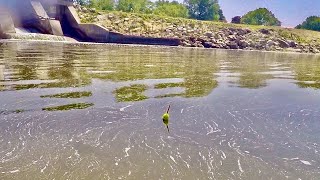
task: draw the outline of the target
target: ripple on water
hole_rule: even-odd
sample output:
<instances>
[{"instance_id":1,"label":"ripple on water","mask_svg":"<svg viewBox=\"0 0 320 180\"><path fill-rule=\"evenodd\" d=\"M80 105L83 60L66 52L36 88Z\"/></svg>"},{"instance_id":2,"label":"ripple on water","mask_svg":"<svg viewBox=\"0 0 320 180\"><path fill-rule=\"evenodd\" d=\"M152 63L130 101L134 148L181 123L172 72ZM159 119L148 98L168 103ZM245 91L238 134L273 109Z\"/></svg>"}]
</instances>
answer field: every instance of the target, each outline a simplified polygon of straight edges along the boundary
<instances>
[{"instance_id":1,"label":"ripple on water","mask_svg":"<svg viewBox=\"0 0 320 180\"><path fill-rule=\"evenodd\" d=\"M174 179L319 179L319 153L319 100L320 95L318 86L320 61L317 56L297 56L290 54L237 51L211 51L196 49L149 47L111 46L88 44L51 44L51 51L47 51L48 43L8 43L0 49L0 179ZM170 135L163 125L161 116L170 103Z\"/></svg>"}]
</instances>

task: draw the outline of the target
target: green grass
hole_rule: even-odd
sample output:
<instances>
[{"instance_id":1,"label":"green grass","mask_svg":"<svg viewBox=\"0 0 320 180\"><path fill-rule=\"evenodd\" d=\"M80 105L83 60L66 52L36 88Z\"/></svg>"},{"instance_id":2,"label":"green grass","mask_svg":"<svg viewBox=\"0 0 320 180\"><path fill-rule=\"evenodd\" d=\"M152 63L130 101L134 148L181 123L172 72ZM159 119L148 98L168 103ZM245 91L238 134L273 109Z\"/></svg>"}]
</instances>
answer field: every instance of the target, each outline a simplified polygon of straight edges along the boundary
<instances>
[{"instance_id":1,"label":"green grass","mask_svg":"<svg viewBox=\"0 0 320 180\"><path fill-rule=\"evenodd\" d=\"M320 32L300 29L296 29L286 28L274 26L264 26L241 24L236 24L220 22L208 21L201 21L192 19L178 18L154 15L155 14L147 14L131 13L115 11L100 11L101 14L111 14L119 20L123 20L125 18L136 20L135 22L141 25L142 29L140 33L146 33L152 36L158 34L156 33L163 30L167 27L171 25L183 26L187 26L192 28L197 27L204 31L217 31L226 28L234 28L249 29L253 31L257 31L261 29L270 29L277 33L279 37L284 37L282 38L294 40L300 43L316 43L320 44ZM114 21L106 19L98 22L107 28L113 26L115 30L119 31L121 33L136 33L130 31L130 28L126 29L120 29L126 26L122 23L114 24ZM151 31L150 28L144 27L147 23L148 25L153 27ZM92 14L92 16L96 16L96 14Z\"/></svg>"}]
</instances>

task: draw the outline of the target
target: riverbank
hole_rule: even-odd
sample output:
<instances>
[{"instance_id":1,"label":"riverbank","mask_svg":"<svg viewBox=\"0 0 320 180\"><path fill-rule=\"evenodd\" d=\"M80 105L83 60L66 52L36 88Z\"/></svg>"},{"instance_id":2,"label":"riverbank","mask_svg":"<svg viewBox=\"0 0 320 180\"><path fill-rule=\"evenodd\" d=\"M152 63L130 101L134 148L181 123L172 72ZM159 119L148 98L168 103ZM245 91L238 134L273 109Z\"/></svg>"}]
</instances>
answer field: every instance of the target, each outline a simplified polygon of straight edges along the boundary
<instances>
[{"instance_id":1,"label":"riverbank","mask_svg":"<svg viewBox=\"0 0 320 180\"><path fill-rule=\"evenodd\" d=\"M150 14L141 14L127 13L114 11L110 12L102 11L98 11L77 6L77 8L81 21L84 22L96 23L114 32L118 32L127 35L132 35L148 37L165 38L176 38L180 39L180 46L189 47L217 48L224 49L234 49L255 50L276 51L294 52L307 53L320 53L320 32L306 30L264 26L257 26L227 23L195 20L179 18L163 17Z\"/></svg>"}]
</instances>

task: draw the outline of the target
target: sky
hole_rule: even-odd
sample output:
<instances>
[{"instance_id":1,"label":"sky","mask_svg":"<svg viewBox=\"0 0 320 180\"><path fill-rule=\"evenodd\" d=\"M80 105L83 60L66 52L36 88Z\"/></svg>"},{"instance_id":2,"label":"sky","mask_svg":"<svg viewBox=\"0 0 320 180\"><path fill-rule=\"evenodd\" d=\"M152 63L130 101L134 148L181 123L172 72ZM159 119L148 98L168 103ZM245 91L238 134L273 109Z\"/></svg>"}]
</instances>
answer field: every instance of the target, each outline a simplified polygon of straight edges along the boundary
<instances>
[{"instance_id":1,"label":"sky","mask_svg":"<svg viewBox=\"0 0 320 180\"><path fill-rule=\"evenodd\" d=\"M231 18L238 15L241 16L248 12L256 9L262 7L266 8L273 12L278 19L282 22L282 26L287 27L294 27L299 24L300 24L308 17L313 15L320 16L320 0L219 0L220 5L229 23L231 20ZM176 0L180 2L183 2L183 0Z\"/></svg>"}]
</instances>

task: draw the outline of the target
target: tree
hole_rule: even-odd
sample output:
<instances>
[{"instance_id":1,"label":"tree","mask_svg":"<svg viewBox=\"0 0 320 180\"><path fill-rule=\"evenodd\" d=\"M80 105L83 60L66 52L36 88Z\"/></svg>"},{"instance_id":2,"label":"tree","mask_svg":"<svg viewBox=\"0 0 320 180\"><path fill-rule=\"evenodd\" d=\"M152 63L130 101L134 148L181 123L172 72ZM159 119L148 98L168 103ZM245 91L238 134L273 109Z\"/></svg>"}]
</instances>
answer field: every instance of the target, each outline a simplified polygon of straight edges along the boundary
<instances>
[{"instance_id":1,"label":"tree","mask_svg":"<svg viewBox=\"0 0 320 180\"><path fill-rule=\"evenodd\" d=\"M78 4L83 6L84 5L88 5L89 4L89 0L76 0L72 1Z\"/></svg>"},{"instance_id":2,"label":"tree","mask_svg":"<svg viewBox=\"0 0 320 180\"><path fill-rule=\"evenodd\" d=\"M281 22L276 18L272 12L265 8L260 8L253 11L251 11L244 15L241 19L241 23L244 24L258 25L273 26L281 26Z\"/></svg>"},{"instance_id":3,"label":"tree","mask_svg":"<svg viewBox=\"0 0 320 180\"><path fill-rule=\"evenodd\" d=\"M90 0L90 4L89 2L90 7L93 7L97 9L104 10L113 10L115 5L115 4L114 0Z\"/></svg>"},{"instance_id":4,"label":"tree","mask_svg":"<svg viewBox=\"0 0 320 180\"><path fill-rule=\"evenodd\" d=\"M132 12L136 13L140 12L145 13L151 13L152 11L152 2L148 0L119 0L117 6L117 10L127 12Z\"/></svg>"},{"instance_id":5,"label":"tree","mask_svg":"<svg viewBox=\"0 0 320 180\"><path fill-rule=\"evenodd\" d=\"M303 23L298 25L296 28L299 29L305 29L317 31L320 31L320 17L316 16L311 16L307 18Z\"/></svg>"},{"instance_id":6,"label":"tree","mask_svg":"<svg viewBox=\"0 0 320 180\"><path fill-rule=\"evenodd\" d=\"M238 24L242 23L241 22L241 16L236 16L232 18L231 23Z\"/></svg>"},{"instance_id":7,"label":"tree","mask_svg":"<svg viewBox=\"0 0 320 180\"><path fill-rule=\"evenodd\" d=\"M227 22L227 21L224 15L222 10L220 8L218 12L219 14L219 21L226 22Z\"/></svg>"},{"instance_id":8,"label":"tree","mask_svg":"<svg viewBox=\"0 0 320 180\"><path fill-rule=\"evenodd\" d=\"M153 12L154 14L159 15L165 16L178 17L187 18L188 16L188 10L185 5L181 4L176 1L171 2L162 0L160 0L155 3L155 8Z\"/></svg>"},{"instance_id":9,"label":"tree","mask_svg":"<svg viewBox=\"0 0 320 180\"><path fill-rule=\"evenodd\" d=\"M184 1L187 7L189 12L189 16L192 18L200 20L212 20L217 21L220 19L220 15L223 15L222 11L220 8L218 1L219 0L186 0ZM219 14L219 10L221 10L221 11Z\"/></svg>"}]
</instances>

